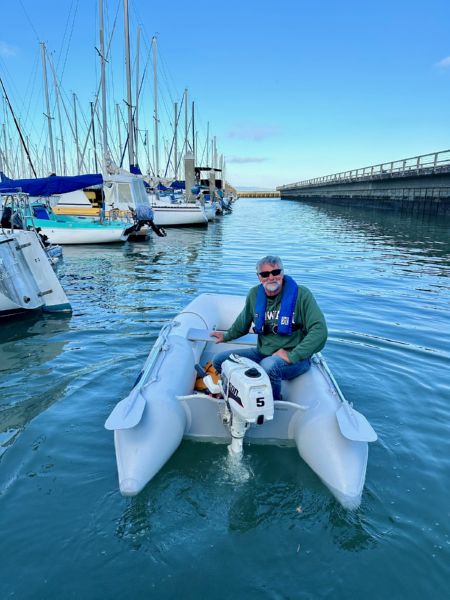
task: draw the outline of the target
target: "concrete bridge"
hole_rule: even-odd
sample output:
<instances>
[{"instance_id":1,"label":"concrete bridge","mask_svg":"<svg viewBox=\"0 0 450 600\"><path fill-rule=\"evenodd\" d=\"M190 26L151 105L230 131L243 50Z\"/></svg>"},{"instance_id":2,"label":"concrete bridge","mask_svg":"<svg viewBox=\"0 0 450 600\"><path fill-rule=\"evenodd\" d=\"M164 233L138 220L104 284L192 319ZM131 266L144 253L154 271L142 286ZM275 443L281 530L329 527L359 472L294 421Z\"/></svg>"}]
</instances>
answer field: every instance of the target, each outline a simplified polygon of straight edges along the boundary
<instances>
[{"instance_id":1,"label":"concrete bridge","mask_svg":"<svg viewBox=\"0 0 450 600\"><path fill-rule=\"evenodd\" d=\"M309 200L307 201L392 209L409 212L441 215L450 217L450 150L433 153L370 166L289 184L278 188L282 198Z\"/></svg>"},{"instance_id":2,"label":"concrete bridge","mask_svg":"<svg viewBox=\"0 0 450 600\"><path fill-rule=\"evenodd\" d=\"M280 192L278 191L238 191L238 196L241 198L266 198L270 197L272 198L276 197L280 197Z\"/></svg>"}]
</instances>

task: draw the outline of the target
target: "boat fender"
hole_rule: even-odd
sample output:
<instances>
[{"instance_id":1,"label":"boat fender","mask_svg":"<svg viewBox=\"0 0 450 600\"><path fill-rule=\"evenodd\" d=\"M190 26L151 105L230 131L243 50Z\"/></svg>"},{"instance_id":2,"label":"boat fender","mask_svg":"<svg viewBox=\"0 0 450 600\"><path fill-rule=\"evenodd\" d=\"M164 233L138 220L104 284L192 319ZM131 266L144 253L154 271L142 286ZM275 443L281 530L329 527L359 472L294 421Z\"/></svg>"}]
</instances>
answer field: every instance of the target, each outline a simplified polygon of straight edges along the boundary
<instances>
[{"instance_id":1,"label":"boat fender","mask_svg":"<svg viewBox=\"0 0 450 600\"><path fill-rule=\"evenodd\" d=\"M298 286L294 279L287 275L285 275L277 327L275 332L279 335L291 335L293 330L293 317L298 294ZM260 335L264 333L265 318L267 301L267 297L262 284L258 288L256 302L254 321L255 325L254 329L256 333ZM299 329L299 324L295 324L295 329Z\"/></svg>"}]
</instances>

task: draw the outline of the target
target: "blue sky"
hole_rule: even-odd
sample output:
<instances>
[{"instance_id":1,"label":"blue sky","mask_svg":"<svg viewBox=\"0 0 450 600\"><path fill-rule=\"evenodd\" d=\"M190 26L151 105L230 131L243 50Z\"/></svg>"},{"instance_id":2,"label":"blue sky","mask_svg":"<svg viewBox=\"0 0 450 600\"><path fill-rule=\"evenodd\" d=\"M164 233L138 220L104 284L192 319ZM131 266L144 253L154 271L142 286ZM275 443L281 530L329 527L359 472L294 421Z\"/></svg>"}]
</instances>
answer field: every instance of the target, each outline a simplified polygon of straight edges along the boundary
<instances>
[{"instance_id":1,"label":"blue sky","mask_svg":"<svg viewBox=\"0 0 450 600\"><path fill-rule=\"evenodd\" d=\"M233 185L267 188L339 171L450 148L450 3L443 0L415 1L302 1L231 0L215 5L208 2L157 2L129 0L133 53L137 26L141 25L141 70L147 59L151 36L157 33L160 62L160 84L159 97L162 137L169 139L172 102L180 99L183 89L188 86L191 100L195 100L199 147L203 148L207 121L227 162L227 177ZM44 40L58 68L67 102L75 91L87 113L97 87L99 68L95 47L98 43L98 12L96 0L19 0L1 3L2 25L0 33L0 73L26 131L38 145L46 143L39 43ZM108 70L109 101L125 106L122 0L105 0L106 34L110 34L117 9L118 18ZM150 75L145 79L140 124L151 131L152 84Z\"/></svg>"}]
</instances>

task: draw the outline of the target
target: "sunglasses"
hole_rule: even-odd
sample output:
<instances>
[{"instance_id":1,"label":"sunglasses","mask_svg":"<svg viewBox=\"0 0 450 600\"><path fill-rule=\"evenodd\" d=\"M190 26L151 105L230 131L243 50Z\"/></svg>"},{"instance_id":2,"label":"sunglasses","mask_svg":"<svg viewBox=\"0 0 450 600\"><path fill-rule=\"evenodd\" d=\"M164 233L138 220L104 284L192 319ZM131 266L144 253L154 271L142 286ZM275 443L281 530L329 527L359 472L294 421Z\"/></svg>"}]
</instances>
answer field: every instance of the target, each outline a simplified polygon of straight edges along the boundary
<instances>
[{"instance_id":1,"label":"sunglasses","mask_svg":"<svg viewBox=\"0 0 450 600\"><path fill-rule=\"evenodd\" d=\"M277 276L281 274L282 270L283 269L272 269L274 270L267 271L263 271L258 273L260 277L264 278L268 278L272 273L273 276Z\"/></svg>"}]
</instances>

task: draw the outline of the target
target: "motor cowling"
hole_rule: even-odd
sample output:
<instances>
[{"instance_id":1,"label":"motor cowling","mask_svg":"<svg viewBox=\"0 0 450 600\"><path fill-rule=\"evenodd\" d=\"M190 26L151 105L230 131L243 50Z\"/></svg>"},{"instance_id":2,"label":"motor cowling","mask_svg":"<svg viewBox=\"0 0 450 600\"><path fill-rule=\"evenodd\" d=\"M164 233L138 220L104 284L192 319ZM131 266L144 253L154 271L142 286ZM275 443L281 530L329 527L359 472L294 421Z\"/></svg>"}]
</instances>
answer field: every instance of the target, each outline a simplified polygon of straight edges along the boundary
<instances>
[{"instance_id":1,"label":"motor cowling","mask_svg":"<svg viewBox=\"0 0 450 600\"><path fill-rule=\"evenodd\" d=\"M231 451L237 454L242 453L242 442L246 431L251 424L261 425L266 421L273 419L274 411L273 393L269 377L262 367L250 359L234 355L222 363L221 383L224 396L231 414L231 422L230 427L232 438Z\"/></svg>"}]
</instances>

